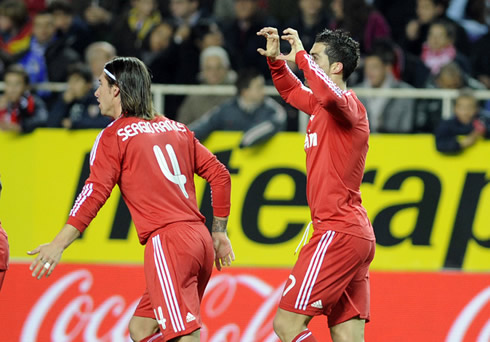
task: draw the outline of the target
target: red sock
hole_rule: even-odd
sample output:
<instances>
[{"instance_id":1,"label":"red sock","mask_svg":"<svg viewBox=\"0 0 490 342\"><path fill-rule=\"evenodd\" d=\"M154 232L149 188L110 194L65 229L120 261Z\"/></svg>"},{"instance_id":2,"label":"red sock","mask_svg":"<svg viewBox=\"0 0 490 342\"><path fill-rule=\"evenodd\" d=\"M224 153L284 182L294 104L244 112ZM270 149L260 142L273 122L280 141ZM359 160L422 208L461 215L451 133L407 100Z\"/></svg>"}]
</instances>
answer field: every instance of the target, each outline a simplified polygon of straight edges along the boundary
<instances>
[{"instance_id":1,"label":"red sock","mask_svg":"<svg viewBox=\"0 0 490 342\"><path fill-rule=\"evenodd\" d=\"M306 329L295 337L292 341L293 342L317 342L317 340L313 335L308 329Z\"/></svg>"},{"instance_id":2,"label":"red sock","mask_svg":"<svg viewBox=\"0 0 490 342\"><path fill-rule=\"evenodd\" d=\"M149 336L148 336L140 341L141 342L163 342L165 341L161 332L159 330L158 332Z\"/></svg>"}]
</instances>

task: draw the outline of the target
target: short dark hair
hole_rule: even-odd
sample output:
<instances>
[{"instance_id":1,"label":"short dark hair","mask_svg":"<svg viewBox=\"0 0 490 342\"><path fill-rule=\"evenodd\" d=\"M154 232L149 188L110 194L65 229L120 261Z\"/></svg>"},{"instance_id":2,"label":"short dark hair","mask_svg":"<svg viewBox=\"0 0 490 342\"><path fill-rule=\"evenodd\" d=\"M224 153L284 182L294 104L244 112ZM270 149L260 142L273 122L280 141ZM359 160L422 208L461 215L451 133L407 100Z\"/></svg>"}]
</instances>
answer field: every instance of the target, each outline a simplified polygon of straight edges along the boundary
<instances>
[{"instance_id":1,"label":"short dark hair","mask_svg":"<svg viewBox=\"0 0 490 342\"><path fill-rule=\"evenodd\" d=\"M77 75L83 78L87 83L91 83L93 79L93 77L92 73L90 69L86 64L82 63L77 63L70 65L67 70L67 79L71 77L73 75Z\"/></svg>"},{"instance_id":2,"label":"short dark hair","mask_svg":"<svg viewBox=\"0 0 490 342\"><path fill-rule=\"evenodd\" d=\"M53 13L57 11L60 11L68 15L73 15L74 11L73 7L71 3L65 0L55 0L48 5L47 10L51 13Z\"/></svg>"},{"instance_id":3,"label":"short dark hair","mask_svg":"<svg viewBox=\"0 0 490 342\"><path fill-rule=\"evenodd\" d=\"M454 24L450 21L446 19L442 18L436 20L430 24L431 27L435 25L439 25L443 27L445 30L447 35L452 42L454 42L456 38L456 28Z\"/></svg>"},{"instance_id":4,"label":"short dark hair","mask_svg":"<svg viewBox=\"0 0 490 342\"><path fill-rule=\"evenodd\" d=\"M235 85L237 90L237 94L240 95L243 90L249 88L251 81L259 76L263 75L257 71L259 70L252 68L246 68L248 69L243 69L238 71L237 78Z\"/></svg>"},{"instance_id":5,"label":"short dark hair","mask_svg":"<svg viewBox=\"0 0 490 342\"><path fill-rule=\"evenodd\" d=\"M105 64L104 68L114 76L115 80L104 72L104 75L110 86L116 85L120 90L122 113L125 116L132 116L141 118L147 120L153 119L156 115L152 104L151 81L151 76L146 66L142 61L135 57L116 57Z\"/></svg>"},{"instance_id":6,"label":"short dark hair","mask_svg":"<svg viewBox=\"0 0 490 342\"><path fill-rule=\"evenodd\" d=\"M359 64L360 56L360 50L359 43L349 36L349 35L346 31L339 29L334 31L326 29L316 36L315 43L323 43L326 45L325 49L325 53L328 57L330 63L341 62L343 65L343 79L345 82Z\"/></svg>"},{"instance_id":7,"label":"short dark hair","mask_svg":"<svg viewBox=\"0 0 490 342\"><path fill-rule=\"evenodd\" d=\"M0 3L0 15L8 17L12 20L13 24L16 28L21 28L29 19L27 6L25 5L24 1L12 0L6 0Z\"/></svg>"},{"instance_id":8,"label":"short dark hair","mask_svg":"<svg viewBox=\"0 0 490 342\"><path fill-rule=\"evenodd\" d=\"M388 65L393 65L396 63L396 59L395 44L391 40L387 39L377 39L373 44L370 50L366 56L369 57L377 57L381 60L383 64Z\"/></svg>"},{"instance_id":9,"label":"short dark hair","mask_svg":"<svg viewBox=\"0 0 490 342\"><path fill-rule=\"evenodd\" d=\"M27 86L31 83L30 82L29 76L24 67L20 64L13 64L6 68L4 75L4 80L8 73L9 74L16 74L22 77L23 80L25 85Z\"/></svg>"}]
</instances>

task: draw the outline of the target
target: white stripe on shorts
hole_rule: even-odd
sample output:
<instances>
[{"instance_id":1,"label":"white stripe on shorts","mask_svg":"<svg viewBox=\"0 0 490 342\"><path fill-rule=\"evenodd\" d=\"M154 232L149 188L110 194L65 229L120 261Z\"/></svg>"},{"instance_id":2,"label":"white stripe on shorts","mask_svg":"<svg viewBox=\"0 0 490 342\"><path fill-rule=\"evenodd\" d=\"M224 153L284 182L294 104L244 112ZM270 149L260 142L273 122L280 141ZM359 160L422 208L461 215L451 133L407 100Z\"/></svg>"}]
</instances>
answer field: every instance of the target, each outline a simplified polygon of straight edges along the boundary
<instances>
[{"instance_id":1,"label":"white stripe on shorts","mask_svg":"<svg viewBox=\"0 0 490 342\"><path fill-rule=\"evenodd\" d=\"M152 238L154 250L154 255L155 265L159 278L161 287L172 325L174 332L179 332L185 330L185 328L179 306L171 278L166 261L162 246L161 245L160 237L157 235Z\"/></svg>"},{"instance_id":2,"label":"white stripe on shorts","mask_svg":"<svg viewBox=\"0 0 490 342\"><path fill-rule=\"evenodd\" d=\"M299 338L297 341L298 342L300 342L304 340L313 334L310 333L312 332L309 332Z\"/></svg>"},{"instance_id":3,"label":"white stripe on shorts","mask_svg":"<svg viewBox=\"0 0 490 342\"><path fill-rule=\"evenodd\" d=\"M307 305L309 301L313 287L315 284L317 277L322 265L325 254L336 232L330 230L323 234L312 257L297 297L295 305L295 309L306 310Z\"/></svg>"}]
</instances>

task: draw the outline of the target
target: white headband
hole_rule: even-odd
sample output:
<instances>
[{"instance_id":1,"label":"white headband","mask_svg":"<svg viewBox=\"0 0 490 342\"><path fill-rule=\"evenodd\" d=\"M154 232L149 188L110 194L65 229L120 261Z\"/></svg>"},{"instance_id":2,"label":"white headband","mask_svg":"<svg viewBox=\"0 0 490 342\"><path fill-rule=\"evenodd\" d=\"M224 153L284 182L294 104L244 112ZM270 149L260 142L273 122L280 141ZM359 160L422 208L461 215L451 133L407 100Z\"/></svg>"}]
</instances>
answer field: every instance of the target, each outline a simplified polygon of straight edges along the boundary
<instances>
[{"instance_id":1,"label":"white headband","mask_svg":"<svg viewBox=\"0 0 490 342\"><path fill-rule=\"evenodd\" d=\"M115 76L105 68L104 67L104 72L112 79L116 82L117 81Z\"/></svg>"}]
</instances>

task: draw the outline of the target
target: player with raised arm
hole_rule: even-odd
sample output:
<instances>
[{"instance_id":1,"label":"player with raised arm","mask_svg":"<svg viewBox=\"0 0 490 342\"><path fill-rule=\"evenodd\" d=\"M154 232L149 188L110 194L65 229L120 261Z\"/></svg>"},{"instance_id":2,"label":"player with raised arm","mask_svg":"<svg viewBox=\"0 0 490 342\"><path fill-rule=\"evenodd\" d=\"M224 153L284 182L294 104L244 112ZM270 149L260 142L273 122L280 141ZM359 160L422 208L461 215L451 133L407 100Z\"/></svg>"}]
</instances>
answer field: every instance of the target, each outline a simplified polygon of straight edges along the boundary
<instances>
[{"instance_id":1,"label":"player with raised arm","mask_svg":"<svg viewBox=\"0 0 490 342\"><path fill-rule=\"evenodd\" d=\"M373 229L361 202L360 188L368 149L369 126L365 109L354 93L346 88L346 80L358 65L359 57L359 44L343 31L326 30L318 34L309 55L304 49L296 30L289 28L284 31L281 39L288 41L291 47L290 54L282 55L279 48L279 35L276 28L266 27L256 33L267 38L266 49L259 48L258 52L267 58L275 86L285 101L309 115L305 143L307 179L307 194L314 234L302 249L286 284L274 321L274 330L282 341L297 341L308 342L317 341L307 327L312 317L326 314L333 342L347 341L352 342L364 341L364 323L369 320L369 266L374 257L375 241ZM287 67L286 61L294 63L303 71L309 89Z\"/></svg>"},{"instance_id":2,"label":"player with raised arm","mask_svg":"<svg viewBox=\"0 0 490 342\"><path fill-rule=\"evenodd\" d=\"M122 195L131 213L141 244L145 245L144 268L147 287L129 325L131 338L135 341L199 341L201 322L200 303L212 271L214 261L218 270L231 264L234 254L226 232L227 218L229 214L231 185L230 176L224 165L194 137L185 125L171 120L154 112L151 100L151 77L146 67L139 59L130 57L117 57L106 64L99 78L99 86L95 93L102 113L115 119L97 137L90 155L90 175L70 212L68 221L51 243L41 245L28 254L37 256L30 266L34 277L40 278L51 274L60 260L63 252L86 228L106 201L115 185L119 186ZM214 218L211 235L204 224L204 218L198 210L195 192L194 173L209 181L212 190Z\"/></svg>"}]
</instances>

